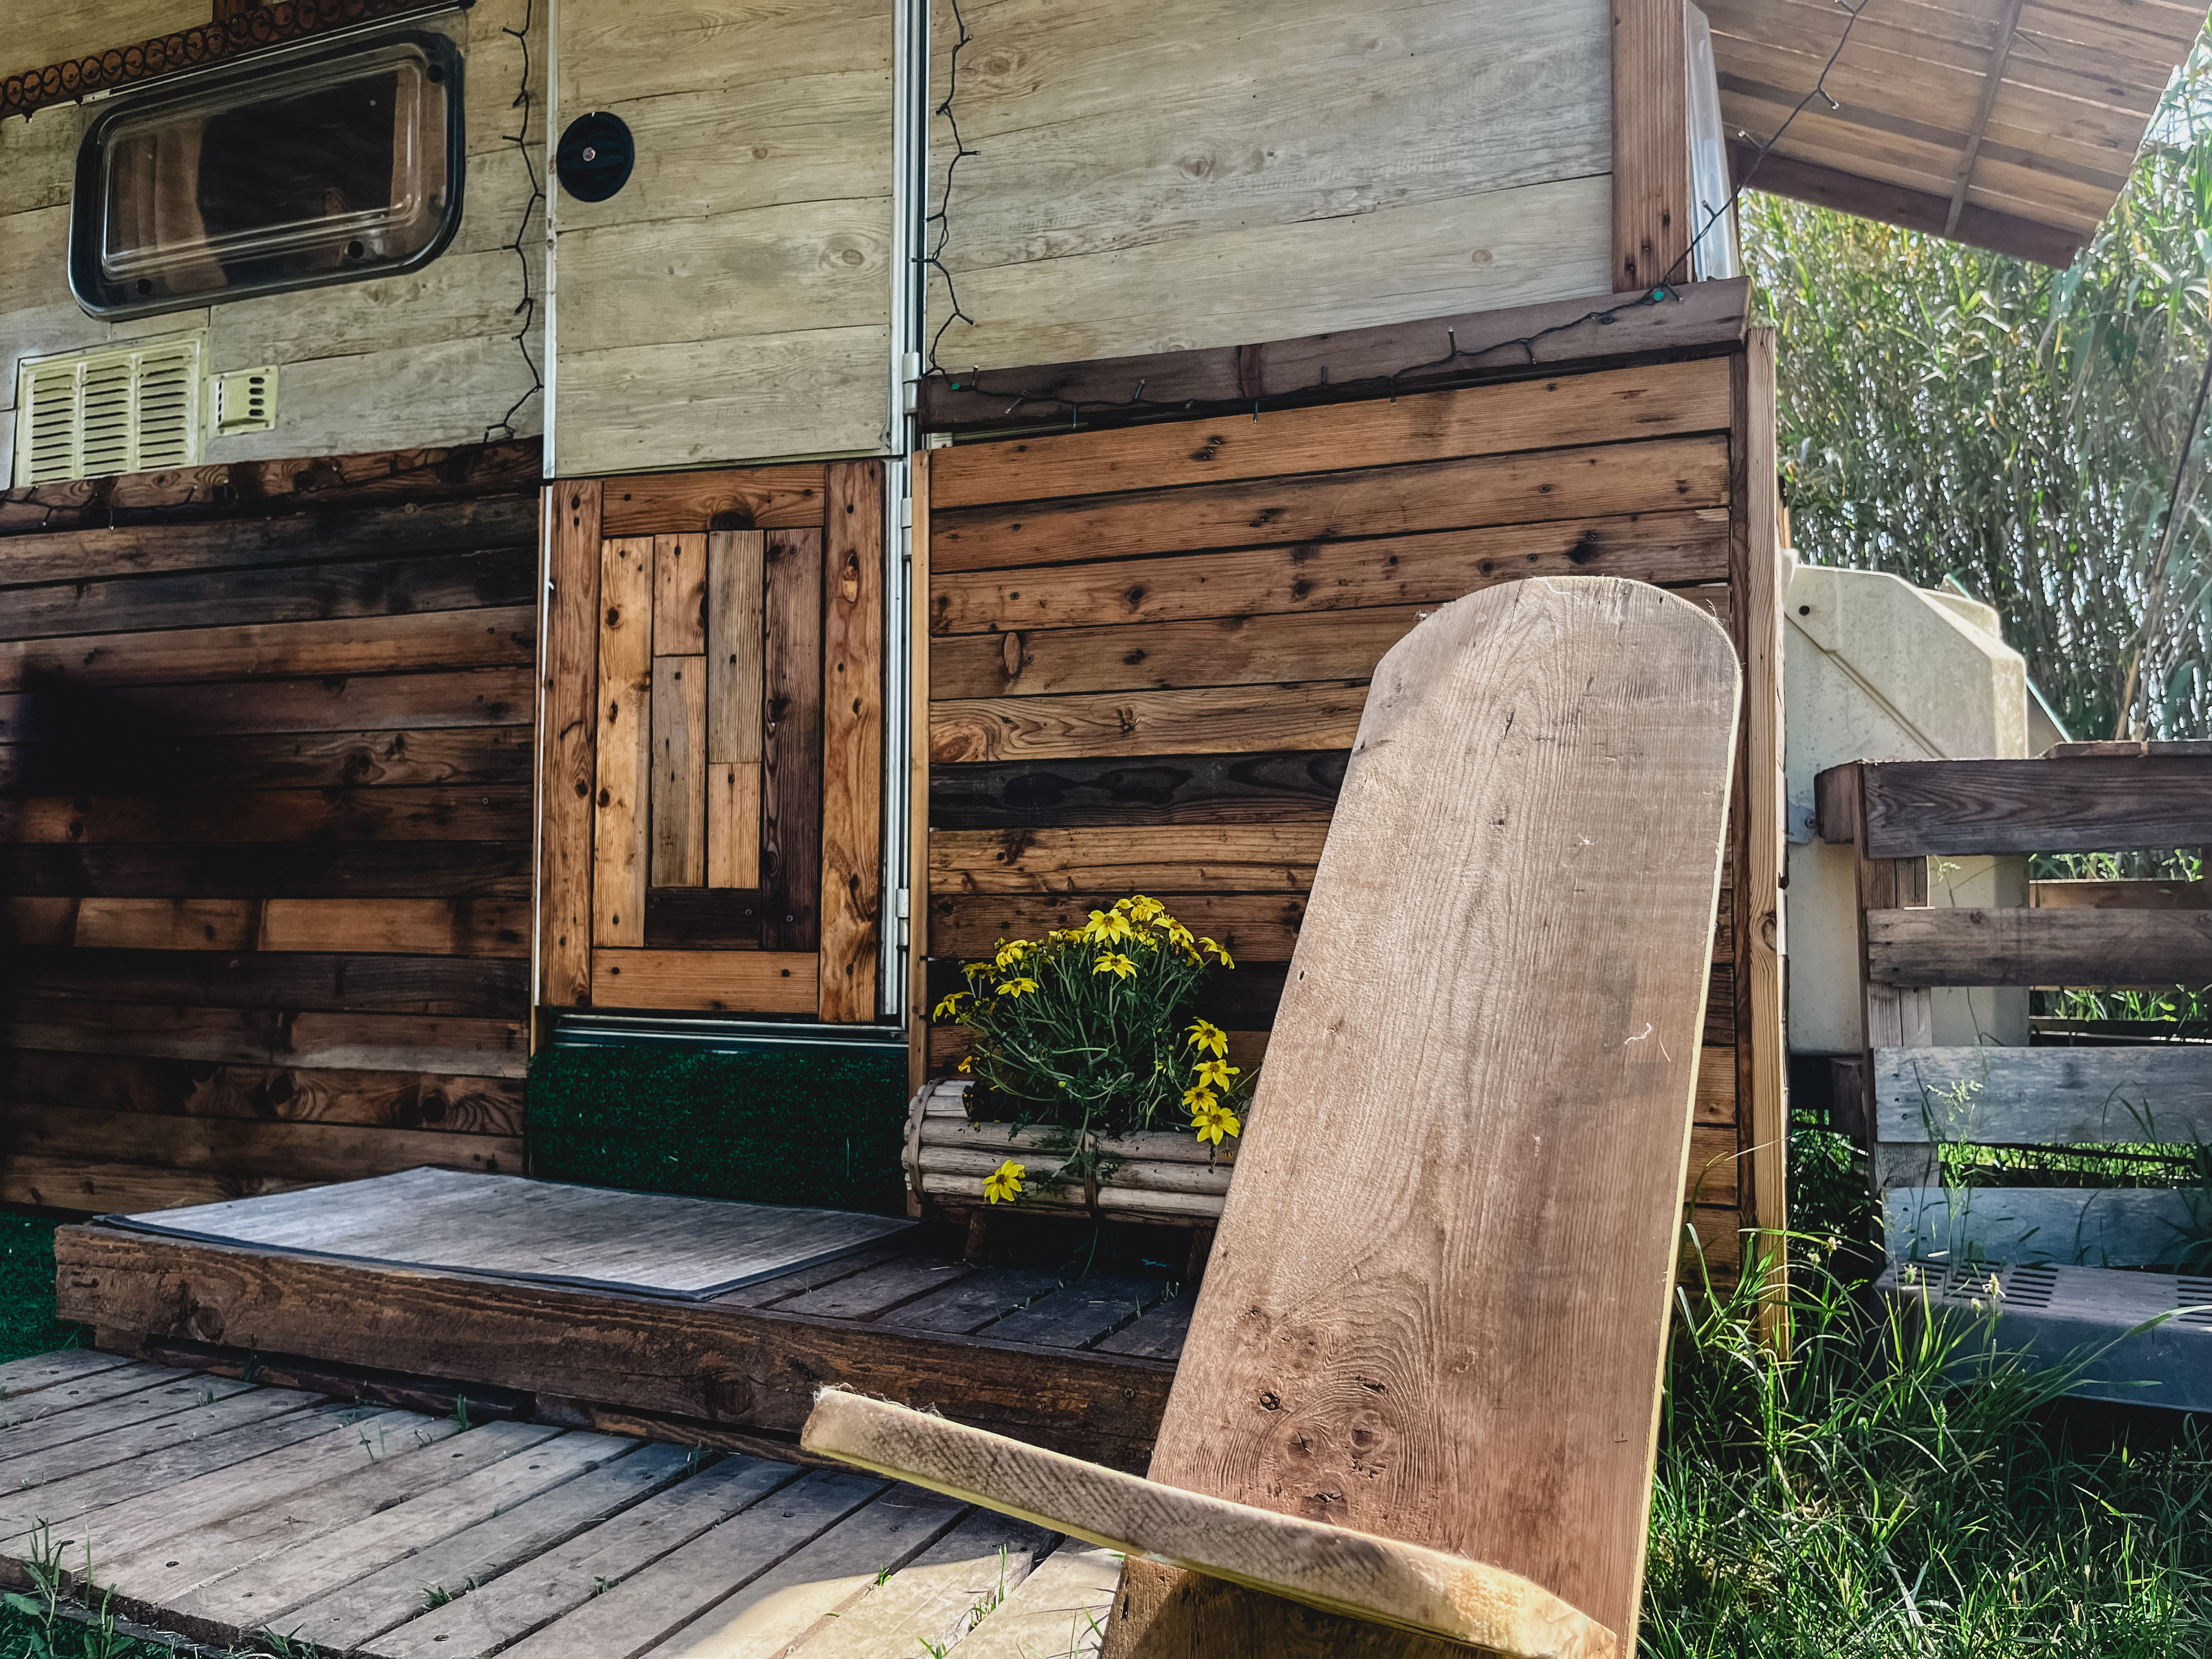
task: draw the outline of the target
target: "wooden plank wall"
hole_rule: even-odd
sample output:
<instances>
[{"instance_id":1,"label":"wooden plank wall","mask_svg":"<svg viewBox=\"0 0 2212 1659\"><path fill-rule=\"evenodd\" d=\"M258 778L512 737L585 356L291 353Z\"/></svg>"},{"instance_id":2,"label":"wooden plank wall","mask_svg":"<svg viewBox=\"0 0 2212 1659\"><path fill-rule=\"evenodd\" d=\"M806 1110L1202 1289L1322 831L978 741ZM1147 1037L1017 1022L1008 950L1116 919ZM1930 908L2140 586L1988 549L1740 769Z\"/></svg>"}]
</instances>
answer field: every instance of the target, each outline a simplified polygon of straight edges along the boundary
<instances>
[{"instance_id":1,"label":"wooden plank wall","mask_svg":"<svg viewBox=\"0 0 2212 1659\"><path fill-rule=\"evenodd\" d=\"M803 8L748 0L707 9L659 0L562 0L556 120L592 109L616 112L632 128L639 155L634 177L612 199L592 204L560 194L551 204L560 296L553 345L560 358L550 432L554 465L564 477L889 448L894 118L891 0L842 0Z\"/></svg>"},{"instance_id":2,"label":"wooden plank wall","mask_svg":"<svg viewBox=\"0 0 2212 1659\"><path fill-rule=\"evenodd\" d=\"M434 1164L520 1172L530 923L533 690L538 559L536 443L446 458L449 478L479 470L493 482L474 497L429 487L418 500L382 487L258 501L248 513L0 537L0 1200L76 1210L142 1209Z\"/></svg>"},{"instance_id":3,"label":"wooden plank wall","mask_svg":"<svg viewBox=\"0 0 2212 1659\"><path fill-rule=\"evenodd\" d=\"M543 368L542 315L517 309L526 290L543 298L544 204L532 207L529 166L544 167L547 5L536 3L525 46L526 0L482 0L449 26L465 33L468 167L461 227L440 258L415 274L193 308L112 325L85 316L68 293L64 272L76 157L87 123L103 106L62 104L0 125L0 486L11 479L17 368L20 358L204 328L210 374L272 364L281 367L278 422L272 431L207 437L205 459L221 462L483 442L489 428L512 418L511 437L536 436L544 415L516 332L528 332L530 356ZM208 5L133 0L131 4L51 9L31 43L10 31L0 71L31 68L61 57L133 44L155 33L206 23ZM524 111L512 106L528 63L531 73L530 157L509 138Z\"/></svg>"},{"instance_id":4,"label":"wooden plank wall","mask_svg":"<svg viewBox=\"0 0 2212 1659\"><path fill-rule=\"evenodd\" d=\"M540 1006L875 1020L881 873L884 466L866 460L558 483L549 487L552 618L543 689L546 731L540 872Z\"/></svg>"},{"instance_id":5,"label":"wooden plank wall","mask_svg":"<svg viewBox=\"0 0 2212 1659\"><path fill-rule=\"evenodd\" d=\"M932 131L931 249L940 252L928 300L936 365L950 372L1233 344L1608 292L1613 207L1609 7L1597 0L1420 0L1352 11L1323 0L1199 0L1166 10L1083 0L968 0L933 9Z\"/></svg>"},{"instance_id":6,"label":"wooden plank wall","mask_svg":"<svg viewBox=\"0 0 2212 1659\"><path fill-rule=\"evenodd\" d=\"M1237 959L1202 1011L1231 1031L1233 1052L1256 1060L1265 1042L1374 662L1430 607L1494 582L1554 574L1610 574L1656 582L1708 606L1729 625L1755 682L1774 668L1746 644L1752 619L1771 611L1773 568L1747 558L1742 351L1700 359L1350 404L963 446L930 455L926 545L928 576L927 996L957 984L959 963L1139 890L1160 896L1194 929L1224 939ZM1780 1225L1779 1190L1757 1202L1750 1149L1779 1133L1781 1101L1752 1063L1778 1071L1778 1004L1762 1001L1757 1025L1738 951L1747 911L1771 912L1735 875L1774 866L1748 856L1747 817L1739 793L1714 951L1692 1160L1692 1216L1717 1267L1734 1270L1739 1224ZM944 1073L963 1051L958 1028L930 1028L927 1073ZM1778 740L1771 721L1747 728L1769 747Z\"/></svg>"}]
</instances>

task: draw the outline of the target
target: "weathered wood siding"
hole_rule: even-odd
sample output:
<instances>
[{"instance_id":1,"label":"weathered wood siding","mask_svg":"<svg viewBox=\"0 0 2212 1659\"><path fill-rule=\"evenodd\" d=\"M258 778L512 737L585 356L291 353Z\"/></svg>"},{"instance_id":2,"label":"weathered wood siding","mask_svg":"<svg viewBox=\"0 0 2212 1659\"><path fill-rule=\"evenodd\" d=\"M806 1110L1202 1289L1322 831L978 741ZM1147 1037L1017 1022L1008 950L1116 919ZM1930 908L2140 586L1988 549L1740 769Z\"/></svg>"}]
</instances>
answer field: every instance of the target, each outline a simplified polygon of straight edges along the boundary
<instances>
[{"instance_id":1,"label":"weathered wood siding","mask_svg":"<svg viewBox=\"0 0 2212 1659\"><path fill-rule=\"evenodd\" d=\"M893 147L892 12L890 0L837 0L802 9L751 0L706 11L654 0L565 0L560 13L556 125L595 108L617 113L635 133L639 157L632 179L610 201L587 204L557 192L553 208L558 291L552 458L562 476L628 472L718 461L884 450L889 443Z\"/></svg>"},{"instance_id":2,"label":"weathered wood siding","mask_svg":"<svg viewBox=\"0 0 2212 1659\"><path fill-rule=\"evenodd\" d=\"M278 422L273 431L207 437L204 456L210 463L473 443L510 419L498 437L537 435L544 417L531 363L543 367L544 204L532 205L531 167L544 170L546 6L538 4L530 32L530 156L507 136L521 132L525 59L525 0L482 0L447 25L463 40L469 160L460 229L442 255L417 273L192 308L111 325L86 316L69 294L65 272L75 161L87 124L104 106L60 105L0 124L0 487L12 480L17 368L21 358L205 328L210 374L273 364L281 368ZM153 33L207 21L206 5L184 18L177 7L141 0L127 7L70 8L37 30L35 51L12 34L3 46L7 70L27 69L65 55L132 45ZM540 307L520 311L526 281ZM527 334L528 362L515 334Z\"/></svg>"},{"instance_id":3,"label":"weathered wood siding","mask_svg":"<svg viewBox=\"0 0 2212 1659\"><path fill-rule=\"evenodd\" d=\"M934 11L933 177L930 317L938 365L952 371L1225 345L1609 291L1611 216L1608 8L1598 0L1408 0L1355 10L1316 0L1209 0L1163 9L1114 0L967 0Z\"/></svg>"},{"instance_id":4,"label":"weathered wood siding","mask_svg":"<svg viewBox=\"0 0 2212 1659\"><path fill-rule=\"evenodd\" d=\"M79 1210L148 1208L432 1164L519 1172L530 932L533 684L538 563L536 444L448 458L450 477L488 479L484 490L369 489L259 501L238 513L0 538L0 1200Z\"/></svg>"},{"instance_id":5,"label":"weathered wood siding","mask_svg":"<svg viewBox=\"0 0 2212 1659\"><path fill-rule=\"evenodd\" d=\"M1661 584L1711 608L1742 649L1761 572L1743 560L1740 355L1358 404L966 446L931 455L928 519L928 862L926 916L929 1000L961 984L958 964L1139 890L1158 896L1194 931L1222 939L1237 958L1200 1011L1230 1030L1233 1056L1261 1057L1374 663L1431 607L1495 582L1561 574L1615 574ZM1749 867L1745 812L1737 802L1716 929L1692 1160L1693 1215L1717 1267L1735 1261L1737 1229L1753 1216L1748 1032L1759 1042L1737 964L1747 903L1735 873ZM942 1025L927 1032L928 1071L941 1075L964 1052L965 1031Z\"/></svg>"}]
</instances>

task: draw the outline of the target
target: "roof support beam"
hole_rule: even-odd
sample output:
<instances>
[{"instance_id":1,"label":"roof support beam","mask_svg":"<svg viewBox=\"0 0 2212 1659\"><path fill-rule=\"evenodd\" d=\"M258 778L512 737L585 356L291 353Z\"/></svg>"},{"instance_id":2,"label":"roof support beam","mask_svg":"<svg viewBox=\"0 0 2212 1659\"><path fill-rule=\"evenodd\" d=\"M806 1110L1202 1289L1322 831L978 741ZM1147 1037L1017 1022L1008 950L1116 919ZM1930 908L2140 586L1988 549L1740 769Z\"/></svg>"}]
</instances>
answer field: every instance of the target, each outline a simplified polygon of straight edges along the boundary
<instances>
[{"instance_id":1,"label":"roof support beam","mask_svg":"<svg viewBox=\"0 0 2212 1659\"><path fill-rule=\"evenodd\" d=\"M1624 292L1691 279L1686 259L1692 234L1686 108L1687 72L1683 0L1612 0L1613 225L1613 288Z\"/></svg>"},{"instance_id":2,"label":"roof support beam","mask_svg":"<svg viewBox=\"0 0 2212 1659\"><path fill-rule=\"evenodd\" d=\"M1986 127L2002 85L2024 0L2006 0L1996 33L1977 108L1958 169L1942 234L1948 237L1954 234L1963 210Z\"/></svg>"}]
</instances>

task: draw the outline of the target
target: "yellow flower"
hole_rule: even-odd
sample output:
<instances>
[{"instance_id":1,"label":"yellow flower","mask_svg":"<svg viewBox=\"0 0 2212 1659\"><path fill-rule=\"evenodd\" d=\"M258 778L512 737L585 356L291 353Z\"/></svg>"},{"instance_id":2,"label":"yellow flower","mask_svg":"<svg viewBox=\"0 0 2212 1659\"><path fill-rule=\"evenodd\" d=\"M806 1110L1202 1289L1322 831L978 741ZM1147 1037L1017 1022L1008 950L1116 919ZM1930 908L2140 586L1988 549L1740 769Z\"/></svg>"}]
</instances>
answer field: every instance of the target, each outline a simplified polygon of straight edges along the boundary
<instances>
[{"instance_id":1,"label":"yellow flower","mask_svg":"<svg viewBox=\"0 0 2212 1659\"><path fill-rule=\"evenodd\" d=\"M1093 975L1109 971L1124 979L1134 977L1138 970L1133 960L1125 954L1109 952L1100 956L1094 963Z\"/></svg>"},{"instance_id":2,"label":"yellow flower","mask_svg":"<svg viewBox=\"0 0 2212 1659\"><path fill-rule=\"evenodd\" d=\"M972 1074L973 1055L963 1055L956 1069L960 1074Z\"/></svg>"},{"instance_id":3,"label":"yellow flower","mask_svg":"<svg viewBox=\"0 0 2212 1659\"><path fill-rule=\"evenodd\" d=\"M1241 1120L1227 1107L1216 1103L1194 1114L1192 1127L1200 1141L1220 1145L1224 1134L1233 1137L1241 1136Z\"/></svg>"},{"instance_id":4,"label":"yellow flower","mask_svg":"<svg viewBox=\"0 0 2212 1659\"><path fill-rule=\"evenodd\" d=\"M1182 1097L1184 1106L1193 1114L1194 1122L1197 1118L1217 1106L1218 1098L1201 1083L1187 1089Z\"/></svg>"},{"instance_id":5,"label":"yellow flower","mask_svg":"<svg viewBox=\"0 0 2212 1659\"><path fill-rule=\"evenodd\" d=\"M993 1205L1001 1201L1012 1201L1022 1193L1026 1165L1010 1159L1003 1162L997 1170L985 1179L984 1189L987 1200Z\"/></svg>"},{"instance_id":6,"label":"yellow flower","mask_svg":"<svg viewBox=\"0 0 2212 1659\"><path fill-rule=\"evenodd\" d=\"M994 958L994 966L1002 970L1021 961L1025 954L1032 947L1024 939L1002 943Z\"/></svg>"},{"instance_id":7,"label":"yellow flower","mask_svg":"<svg viewBox=\"0 0 2212 1659\"><path fill-rule=\"evenodd\" d=\"M1200 960L1194 936L1182 924L1170 917L1163 921L1162 926L1170 943L1194 961Z\"/></svg>"},{"instance_id":8,"label":"yellow flower","mask_svg":"<svg viewBox=\"0 0 2212 1659\"><path fill-rule=\"evenodd\" d=\"M1036 992L1038 988L1038 982L1033 978L1024 976L1014 978L1000 983L996 988L997 993L1017 1000L1024 994Z\"/></svg>"},{"instance_id":9,"label":"yellow flower","mask_svg":"<svg viewBox=\"0 0 2212 1659\"><path fill-rule=\"evenodd\" d=\"M1210 1053L1217 1057L1225 1056L1227 1043L1226 1034L1221 1029L1201 1018L1196 1020L1188 1030L1194 1047L1201 1051Z\"/></svg>"},{"instance_id":10,"label":"yellow flower","mask_svg":"<svg viewBox=\"0 0 2212 1659\"><path fill-rule=\"evenodd\" d=\"M1117 904L1116 910L1124 910L1133 921L1139 924L1149 924L1165 915L1165 907L1159 901L1143 895L1137 895Z\"/></svg>"},{"instance_id":11,"label":"yellow flower","mask_svg":"<svg viewBox=\"0 0 2212 1659\"><path fill-rule=\"evenodd\" d=\"M980 961L963 964L963 972L969 979L973 980L988 976L994 971L994 963L988 961Z\"/></svg>"},{"instance_id":12,"label":"yellow flower","mask_svg":"<svg viewBox=\"0 0 2212 1659\"><path fill-rule=\"evenodd\" d=\"M936 1006L932 1015L933 1020L943 1020L953 1018L957 1015L959 1004L968 997L969 994L957 991L947 994Z\"/></svg>"},{"instance_id":13,"label":"yellow flower","mask_svg":"<svg viewBox=\"0 0 2212 1659\"><path fill-rule=\"evenodd\" d=\"M1226 1090L1231 1086L1231 1079L1241 1073L1241 1068L1229 1065L1224 1060L1216 1058L1200 1062L1195 1069L1200 1085L1211 1088Z\"/></svg>"},{"instance_id":14,"label":"yellow flower","mask_svg":"<svg viewBox=\"0 0 2212 1659\"><path fill-rule=\"evenodd\" d=\"M1127 916L1118 911L1106 912L1094 910L1089 913L1089 922L1081 931L1081 938L1109 944L1135 938L1135 930Z\"/></svg>"},{"instance_id":15,"label":"yellow flower","mask_svg":"<svg viewBox=\"0 0 2212 1659\"><path fill-rule=\"evenodd\" d=\"M1233 968L1235 964L1231 954L1224 947L1210 938L1201 936L1197 942L1202 950L1217 956L1224 967Z\"/></svg>"}]
</instances>

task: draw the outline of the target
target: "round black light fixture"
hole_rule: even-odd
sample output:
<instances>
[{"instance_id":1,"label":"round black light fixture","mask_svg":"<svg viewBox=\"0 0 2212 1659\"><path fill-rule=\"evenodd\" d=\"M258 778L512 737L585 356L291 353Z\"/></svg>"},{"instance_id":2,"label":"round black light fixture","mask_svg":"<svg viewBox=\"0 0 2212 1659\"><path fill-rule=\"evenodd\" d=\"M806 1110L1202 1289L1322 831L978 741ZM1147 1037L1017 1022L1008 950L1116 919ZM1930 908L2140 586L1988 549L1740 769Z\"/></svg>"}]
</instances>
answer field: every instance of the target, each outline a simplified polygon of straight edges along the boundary
<instances>
[{"instance_id":1,"label":"round black light fixture","mask_svg":"<svg viewBox=\"0 0 2212 1659\"><path fill-rule=\"evenodd\" d=\"M584 202L602 202L617 194L629 179L635 162L635 144L631 132L621 118L606 112L591 112L576 118L564 131L556 150L556 172L564 190L573 198Z\"/></svg>"}]
</instances>

